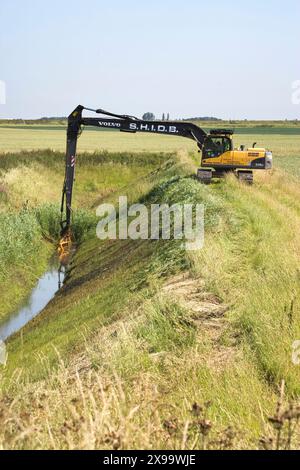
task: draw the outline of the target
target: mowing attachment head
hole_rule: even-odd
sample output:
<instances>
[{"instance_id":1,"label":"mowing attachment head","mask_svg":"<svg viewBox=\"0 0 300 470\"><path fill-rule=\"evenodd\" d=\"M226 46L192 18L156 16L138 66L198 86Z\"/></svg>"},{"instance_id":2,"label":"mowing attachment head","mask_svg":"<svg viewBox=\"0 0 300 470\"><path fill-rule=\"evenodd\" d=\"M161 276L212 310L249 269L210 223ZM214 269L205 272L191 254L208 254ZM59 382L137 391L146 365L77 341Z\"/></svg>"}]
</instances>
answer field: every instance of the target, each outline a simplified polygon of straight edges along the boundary
<instances>
[{"instance_id":1,"label":"mowing attachment head","mask_svg":"<svg viewBox=\"0 0 300 470\"><path fill-rule=\"evenodd\" d=\"M72 249L73 243L73 238L72 233L70 228L68 228L62 236L59 242L58 249L59 260L61 264L62 265L66 265L68 264Z\"/></svg>"}]
</instances>

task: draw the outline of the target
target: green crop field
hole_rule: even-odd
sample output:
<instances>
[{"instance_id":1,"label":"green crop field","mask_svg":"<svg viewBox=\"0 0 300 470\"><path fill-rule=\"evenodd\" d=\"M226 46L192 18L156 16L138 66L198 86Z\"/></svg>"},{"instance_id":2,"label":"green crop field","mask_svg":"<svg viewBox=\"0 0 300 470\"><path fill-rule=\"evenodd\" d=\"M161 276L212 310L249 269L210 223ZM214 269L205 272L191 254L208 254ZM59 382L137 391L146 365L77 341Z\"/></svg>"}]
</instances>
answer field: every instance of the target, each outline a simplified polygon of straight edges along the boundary
<instances>
[{"instance_id":1,"label":"green crop field","mask_svg":"<svg viewBox=\"0 0 300 470\"><path fill-rule=\"evenodd\" d=\"M5 368L0 366L0 423L0 448L7 449L139 449L184 449L221 448L256 449L261 445L274 445L278 433L272 425L283 379L286 387L281 405L284 409L300 395L299 368L292 363L292 343L300 338L300 287L299 283L300 243L300 134L297 126L240 125L236 123L235 145L256 143L274 151L274 169L270 172L256 172L254 186L241 185L232 175L209 186L202 186L193 178L199 157L194 142L173 137L123 134L105 131L85 131L80 138L74 198L74 228L78 245L64 286L38 317L7 341L8 360ZM0 272L1 294L0 319L4 319L18 307L44 271L59 239L59 206L64 173L65 126L2 125L0 129ZM96 206L102 202L114 202L125 193L131 202L156 203L202 203L205 207L205 246L197 252L187 252L178 241L121 240L101 241L96 237ZM299 435L294 432L292 446L299 445ZM286 431L283 422L282 439Z\"/></svg>"},{"instance_id":2,"label":"green crop field","mask_svg":"<svg viewBox=\"0 0 300 470\"><path fill-rule=\"evenodd\" d=\"M134 135L112 131L98 130L93 130L86 128L79 140L78 151L83 152L107 151L112 152L176 152L180 150L195 152L196 148L195 143L186 139L161 135L157 136L142 134ZM238 122L236 125L225 122L222 126L235 128L236 133L234 141L237 147L242 144L252 146L253 142L257 142L259 146L271 149L274 153L275 159L275 164L291 172L299 175L300 141L300 123L291 127L285 126L281 123L275 126L263 124L251 125L247 122L247 126ZM50 125L0 125L0 152L18 152L22 150L30 151L42 148L58 151L64 151L66 144L66 126ZM206 123L196 122L206 130L209 130ZM212 123L211 127L220 127L220 123Z\"/></svg>"}]
</instances>

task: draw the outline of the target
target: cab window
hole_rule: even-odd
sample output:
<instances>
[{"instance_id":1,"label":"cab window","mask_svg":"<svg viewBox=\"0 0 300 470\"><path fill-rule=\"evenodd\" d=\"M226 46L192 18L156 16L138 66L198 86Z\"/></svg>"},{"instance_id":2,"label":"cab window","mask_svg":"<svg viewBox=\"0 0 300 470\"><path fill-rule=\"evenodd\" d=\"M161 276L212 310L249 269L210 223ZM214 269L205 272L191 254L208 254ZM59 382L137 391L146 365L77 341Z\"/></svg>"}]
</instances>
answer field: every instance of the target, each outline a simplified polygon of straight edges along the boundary
<instances>
[{"instance_id":1,"label":"cab window","mask_svg":"<svg viewBox=\"0 0 300 470\"><path fill-rule=\"evenodd\" d=\"M217 157L226 152L231 150L231 141L230 139L226 137L221 137L213 136L207 138L203 150L204 158L213 158Z\"/></svg>"}]
</instances>

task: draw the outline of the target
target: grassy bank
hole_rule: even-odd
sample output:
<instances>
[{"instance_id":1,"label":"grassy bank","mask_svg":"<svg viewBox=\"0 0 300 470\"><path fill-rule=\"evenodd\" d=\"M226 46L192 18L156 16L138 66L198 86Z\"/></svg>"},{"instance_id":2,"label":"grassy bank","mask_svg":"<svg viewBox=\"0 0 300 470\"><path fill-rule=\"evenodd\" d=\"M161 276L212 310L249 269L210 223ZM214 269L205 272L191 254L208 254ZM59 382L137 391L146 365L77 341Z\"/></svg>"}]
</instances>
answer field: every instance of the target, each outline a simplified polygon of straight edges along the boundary
<instances>
[{"instance_id":1,"label":"grassy bank","mask_svg":"<svg viewBox=\"0 0 300 470\"><path fill-rule=\"evenodd\" d=\"M7 207L21 208L25 205L32 208L40 204L52 202L60 203L64 174L64 165L65 158L63 153L46 150L39 151L0 154L0 208L6 211ZM145 176L170 158L170 154L150 153L143 155L128 152L113 154L103 152L90 154L84 153L78 155L76 171L76 190L74 194L74 207L78 209L89 209L97 205L97 201L125 187L133 181L138 184Z\"/></svg>"},{"instance_id":2,"label":"grassy bank","mask_svg":"<svg viewBox=\"0 0 300 470\"><path fill-rule=\"evenodd\" d=\"M300 131L299 123L264 123L257 122L239 123L212 123L208 126L207 122L196 122L200 126L207 130L214 127L224 127L235 128L234 145L238 147L242 144L249 148L256 141L260 147L271 149L275 157L275 165L292 174L299 176L300 160ZM116 165L118 160L117 154L124 151L130 160L140 153L150 152L152 161L154 152L162 156L162 152L173 153L184 150L190 152L196 152L195 143L186 139L174 137L142 134L133 135L111 131L97 130L86 128L80 138L78 148L80 152L94 153L97 148L97 156L100 152L109 159L112 154ZM42 147L51 149L55 151L56 158L51 151L38 152L39 158L36 154L34 160L40 162L44 156L51 162L59 162L63 155L59 156L59 152L65 152L65 126L44 126L0 126L0 148L2 152L18 152L18 157L5 159L10 161L9 165L13 165L12 161L20 168L21 164L16 162L17 158L26 165L31 151L36 150ZM98 178L90 174L86 175L91 181L90 188L96 185ZM105 173L108 178L118 175L117 171L113 173L109 167ZM28 187L28 179L37 176L24 173L27 177L24 186ZM84 179L78 177L78 183ZM20 149L24 151L20 156ZM105 182L105 176L101 182ZM4 159L4 154L0 158ZM85 155L85 160L89 157ZM56 175L52 174L52 179Z\"/></svg>"},{"instance_id":3,"label":"grassy bank","mask_svg":"<svg viewBox=\"0 0 300 470\"><path fill-rule=\"evenodd\" d=\"M24 210L16 213L0 213L0 277L1 293L0 320L4 320L5 316L13 312L20 304L29 291L36 283L38 278L45 270L50 254L53 250L50 245L43 239L39 224L33 214Z\"/></svg>"},{"instance_id":4,"label":"grassy bank","mask_svg":"<svg viewBox=\"0 0 300 470\"><path fill-rule=\"evenodd\" d=\"M27 295L37 282L38 278L44 273L50 259L56 251L60 233L60 213L58 205L44 204L31 209L23 209L19 211L5 212L0 213L0 275L1 295L0 318L2 322L22 304ZM73 231L78 244L82 241L85 234L94 222L95 218L91 212L79 210L73 214Z\"/></svg>"},{"instance_id":5,"label":"grassy bank","mask_svg":"<svg viewBox=\"0 0 300 470\"><path fill-rule=\"evenodd\" d=\"M57 152L45 151L0 154L0 274L1 296L0 316L1 320L18 308L46 268L50 256L55 252L60 230L59 222L60 218L59 206L64 174L64 154ZM78 243L89 226L95 214L94 206L100 201L133 181L142 181L144 177L163 161L168 161L168 155L154 154L143 155L126 153L116 155L105 153L98 154L82 154L78 157L77 168L78 182L74 199L75 210L73 220L74 233Z\"/></svg>"}]
</instances>

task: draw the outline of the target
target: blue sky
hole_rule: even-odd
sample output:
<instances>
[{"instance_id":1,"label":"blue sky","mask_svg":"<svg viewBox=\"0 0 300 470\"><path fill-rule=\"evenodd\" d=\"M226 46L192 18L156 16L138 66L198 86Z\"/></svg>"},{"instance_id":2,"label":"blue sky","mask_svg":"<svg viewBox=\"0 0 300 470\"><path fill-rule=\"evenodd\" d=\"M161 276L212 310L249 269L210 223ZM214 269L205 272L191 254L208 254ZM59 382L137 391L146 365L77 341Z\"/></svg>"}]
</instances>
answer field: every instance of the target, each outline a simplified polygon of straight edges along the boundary
<instances>
[{"instance_id":1,"label":"blue sky","mask_svg":"<svg viewBox=\"0 0 300 470\"><path fill-rule=\"evenodd\" d=\"M216 0L154 0L150 1L56 0L45 2L38 0L1 0L0 5L0 79L6 82L6 105L0 105L0 117L32 117L66 115L79 103L91 107L100 107L117 112L140 115L150 110L159 117L162 112L169 112L172 118L209 115L234 119L269 119L300 118L300 108L291 103L292 83L300 78L300 0L254 0L250 1Z\"/></svg>"}]
</instances>

